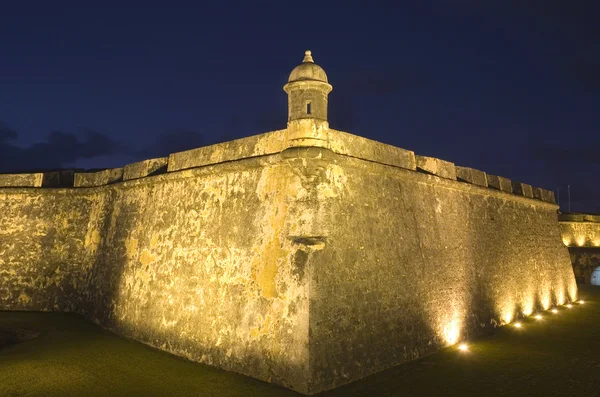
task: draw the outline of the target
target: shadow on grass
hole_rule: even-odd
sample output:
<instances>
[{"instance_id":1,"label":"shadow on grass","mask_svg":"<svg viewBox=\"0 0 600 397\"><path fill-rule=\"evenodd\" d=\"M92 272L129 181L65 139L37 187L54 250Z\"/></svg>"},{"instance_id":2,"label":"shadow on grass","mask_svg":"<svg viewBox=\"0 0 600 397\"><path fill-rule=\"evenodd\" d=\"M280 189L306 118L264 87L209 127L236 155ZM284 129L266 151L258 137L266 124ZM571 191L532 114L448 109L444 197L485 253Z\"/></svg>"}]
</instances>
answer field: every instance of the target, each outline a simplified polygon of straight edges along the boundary
<instances>
[{"instance_id":1,"label":"shadow on grass","mask_svg":"<svg viewBox=\"0 0 600 397\"><path fill-rule=\"evenodd\" d=\"M0 349L6 346L26 341L34 338L39 336L39 332L34 331L25 329L17 328L0 328Z\"/></svg>"}]
</instances>

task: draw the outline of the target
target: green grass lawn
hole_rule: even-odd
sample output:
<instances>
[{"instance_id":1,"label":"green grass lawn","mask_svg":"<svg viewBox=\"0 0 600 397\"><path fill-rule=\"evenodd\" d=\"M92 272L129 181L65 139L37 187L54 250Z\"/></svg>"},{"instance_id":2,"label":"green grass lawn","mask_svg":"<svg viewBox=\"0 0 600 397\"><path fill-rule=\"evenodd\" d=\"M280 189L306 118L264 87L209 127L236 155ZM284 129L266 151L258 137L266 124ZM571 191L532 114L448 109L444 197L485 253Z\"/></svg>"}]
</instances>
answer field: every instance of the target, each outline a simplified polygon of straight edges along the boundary
<instances>
[{"instance_id":1,"label":"green grass lawn","mask_svg":"<svg viewBox=\"0 0 600 397\"><path fill-rule=\"evenodd\" d=\"M319 396L568 396L600 396L600 287L580 286L580 296L587 302L569 309L562 307L557 315L545 311L543 321L527 318L520 329L510 325L500 328L495 334L468 342L469 350L464 352L452 347L421 359L385 371ZM299 394L243 376L187 361L106 332L74 315L53 313L0 312L0 328L18 328L39 331L40 337L0 348L0 396L295 396Z\"/></svg>"}]
</instances>

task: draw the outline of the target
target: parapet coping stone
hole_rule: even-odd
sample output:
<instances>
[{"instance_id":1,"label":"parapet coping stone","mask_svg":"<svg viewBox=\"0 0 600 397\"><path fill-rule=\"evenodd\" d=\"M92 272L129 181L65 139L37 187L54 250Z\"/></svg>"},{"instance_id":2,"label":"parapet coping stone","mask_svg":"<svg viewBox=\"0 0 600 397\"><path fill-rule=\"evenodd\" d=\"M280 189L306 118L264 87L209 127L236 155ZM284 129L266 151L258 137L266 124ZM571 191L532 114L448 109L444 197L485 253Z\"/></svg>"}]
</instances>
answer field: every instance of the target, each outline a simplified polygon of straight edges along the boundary
<instances>
[{"instance_id":1,"label":"parapet coping stone","mask_svg":"<svg viewBox=\"0 0 600 397\"><path fill-rule=\"evenodd\" d=\"M558 218L560 222L585 222L600 223L600 215L596 214L590 214L578 213L576 214L559 214Z\"/></svg>"},{"instance_id":2,"label":"parapet coping stone","mask_svg":"<svg viewBox=\"0 0 600 397\"><path fill-rule=\"evenodd\" d=\"M533 197L537 199L552 203L555 203L555 199L554 192L549 190L544 189L535 187L532 187L532 189Z\"/></svg>"},{"instance_id":3,"label":"parapet coping stone","mask_svg":"<svg viewBox=\"0 0 600 397\"><path fill-rule=\"evenodd\" d=\"M20 174L0 174L0 187L41 187L43 182L44 174L42 173L22 173Z\"/></svg>"},{"instance_id":4,"label":"parapet coping stone","mask_svg":"<svg viewBox=\"0 0 600 397\"><path fill-rule=\"evenodd\" d=\"M119 189L121 186L126 189L147 185L154 186L171 181L183 180L216 174L214 172L236 172L245 170L249 167L274 165L281 163L280 153L270 155L258 157L241 161L234 161L187 169L177 172L159 174L149 178L141 178L88 188L72 188L50 189L53 194L80 195L85 196L90 193L88 189ZM509 195L505 192L476 185L443 178L436 178L432 175L398 167L391 167L399 177L443 188L468 192L474 194L497 197L527 204L532 204L547 207L555 212L558 208L556 204L540 200L535 200L523 196L511 194ZM0 194L32 194L35 189L27 188L11 188L9 192L0 188ZM349 166L359 166L367 160L350 156L342 156L351 162ZM323 150L323 148L303 148L307 149L316 149ZM323 155L327 155L328 151L324 151ZM293 148L297 150L302 150L302 148Z\"/></svg>"},{"instance_id":5,"label":"parapet coping stone","mask_svg":"<svg viewBox=\"0 0 600 397\"><path fill-rule=\"evenodd\" d=\"M534 198L532 187L531 185L519 182L514 182L513 180L512 184L513 192L520 195L531 198Z\"/></svg>"},{"instance_id":6,"label":"parapet coping stone","mask_svg":"<svg viewBox=\"0 0 600 397\"><path fill-rule=\"evenodd\" d=\"M167 171L168 157L163 157L161 158L157 158L144 160L130 164L126 165L123 170L123 181L135 179L158 174Z\"/></svg>"},{"instance_id":7,"label":"parapet coping stone","mask_svg":"<svg viewBox=\"0 0 600 397\"><path fill-rule=\"evenodd\" d=\"M413 151L408 150L345 132L331 129L329 129L329 149L337 154L344 155L378 163L415 171L417 169L416 162L416 157Z\"/></svg>"},{"instance_id":8,"label":"parapet coping stone","mask_svg":"<svg viewBox=\"0 0 600 397\"><path fill-rule=\"evenodd\" d=\"M76 173L74 179L74 187L93 187L105 185L121 181L123 180L123 168L115 168L111 169L108 169L96 172L84 173Z\"/></svg>"},{"instance_id":9,"label":"parapet coping stone","mask_svg":"<svg viewBox=\"0 0 600 397\"><path fill-rule=\"evenodd\" d=\"M488 186L495 189L503 191L509 193L513 193L512 183L510 179L499 176L487 174Z\"/></svg>"},{"instance_id":10,"label":"parapet coping stone","mask_svg":"<svg viewBox=\"0 0 600 397\"><path fill-rule=\"evenodd\" d=\"M287 130L279 130L207 146L170 154L168 158L168 166L167 171L172 172L230 161L278 153L285 150L286 136Z\"/></svg>"},{"instance_id":11,"label":"parapet coping stone","mask_svg":"<svg viewBox=\"0 0 600 397\"><path fill-rule=\"evenodd\" d=\"M457 179L464 182L488 188L487 173L473 168L459 166L455 166L457 174Z\"/></svg>"},{"instance_id":12,"label":"parapet coping stone","mask_svg":"<svg viewBox=\"0 0 600 397\"><path fill-rule=\"evenodd\" d=\"M168 172L172 172L190 168L194 168L218 163L278 153L288 149L287 129L252 136L231 141L185 151L171 154L168 160ZM337 130L328 129L327 144L326 148L338 154L345 155L379 163L412 170L416 170L416 162L414 152Z\"/></svg>"},{"instance_id":13,"label":"parapet coping stone","mask_svg":"<svg viewBox=\"0 0 600 397\"><path fill-rule=\"evenodd\" d=\"M55 186L57 175L50 173L45 178L47 182L43 182L44 178L41 172L42 182L21 182L22 187L95 187L123 181L124 182L159 174L164 168L169 173L251 158L279 154L291 148L287 129L283 129L171 154L167 157L144 160L130 164L122 168L109 169L92 173L75 172L72 185L59 182L59 186ZM415 155L412 151L341 131L327 128L325 144L322 148L337 154L412 171L420 171L446 179L464 182L483 188L487 187L508 193L513 193L513 184L510 179L487 174L482 171L466 167L456 166L451 162L431 157ZM535 188L525 184L516 185L515 194L555 204L554 193L545 189ZM35 174L17 174L21 179L25 175L37 175ZM0 179L0 187L4 187Z\"/></svg>"},{"instance_id":14,"label":"parapet coping stone","mask_svg":"<svg viewBox=\"0 0 600 397\"><path fill-rule=\"evenodd\" d=\"M431 157L416 155L416 160L417 170L421 171L443 178L453 180L457 180L457 172L454 163Z\"/></svg>"}]
</instances>

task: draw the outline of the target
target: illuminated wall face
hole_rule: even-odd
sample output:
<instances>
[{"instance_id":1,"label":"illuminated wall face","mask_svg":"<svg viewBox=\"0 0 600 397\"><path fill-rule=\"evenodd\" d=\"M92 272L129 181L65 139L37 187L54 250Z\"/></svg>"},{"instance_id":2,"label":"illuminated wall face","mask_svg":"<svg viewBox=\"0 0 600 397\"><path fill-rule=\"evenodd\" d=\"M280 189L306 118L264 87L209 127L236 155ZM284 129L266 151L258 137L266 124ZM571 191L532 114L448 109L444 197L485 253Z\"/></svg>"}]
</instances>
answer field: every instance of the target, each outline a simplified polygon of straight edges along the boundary
<instances>
[{"instance_id":1,"label":"illuminated wall face","mask_svg":"<svg viewBox=\"0 0 600 397\"><path fill-rule=\"evenodd\" d=\"M88 269L92 262L85 249L85 231L87 219L94 200L79 192L56 189L51 191L46 190L13 188L0 190L0 310L75 311L81 311L82 291Z\"/></svg>"},{"instance_id":2,"label":"illuminated wall face","mask_svg":"<svg viewBox=\"0 0 600 397\"><path fill-rule=\"evenodd\" d=\"M276 156L158 176L128 183L78 190L28 190L21 193L0 190L0 224L4 233L0 239L2 268L10 271L0 274L0 308L8 309L47 310L74 310L112 331L192 360L214 365L303 391L308 388L308 264L313 247L303 245L303 233L314 236L315 224L310 209L296 202L308 196L301 173Z\"/></svg>"},{"instance_id":3,"label":"illuminated wall face","mask_svg":"<svg viewBox=\"0 0 600 397\"><path fill-rule=\"evenodd\" d=\"M540 310L575 297L577 292L567 250L561 243L561 236L556 217L556 206L530 200L526 202L514 199L512 195L374 163L340 156L335 161L347 178L331 204L326 247L314 256L312 263L310 327L311 338L322 343L311 345L310 361L315 390L327 389L428 353L441 347L456 343ZM345 378L332 376L332 372L346 374Z\"/></svg>"},{"instance_id":4,"label":"illuminated wall face","mask_svg":"<svg viewBox=\"0 0 600 397\"><path fill-rule=\"evenodd\" d=\"M311 147L295 148L271 155L291 134L274 133L265 137L270 145L257 144L251 151L242 141L184 154L186 164L194 164L194 157L224 159L245 149L251 157L107 186L82 189L0 190L0 283L0 307L8 309L76 311L112 331L190 359L249 375L306 393L317 393L461 341L555 303L574 299L576 289L567 251L561 243L554 205L412 171L412 153L330 130L315 138L333 150Z\"/></svg>"},{"instance_id":5,"label":"illuminated wall face","mask_svg":"<svg viewBox=\"0 0 600 397\"><path fill-rule=\"evenodd\" d=\"M571 247L600 247L600 222L579 221L560 221L561 232L564 245Z\"/></svg>"}]
</instances>

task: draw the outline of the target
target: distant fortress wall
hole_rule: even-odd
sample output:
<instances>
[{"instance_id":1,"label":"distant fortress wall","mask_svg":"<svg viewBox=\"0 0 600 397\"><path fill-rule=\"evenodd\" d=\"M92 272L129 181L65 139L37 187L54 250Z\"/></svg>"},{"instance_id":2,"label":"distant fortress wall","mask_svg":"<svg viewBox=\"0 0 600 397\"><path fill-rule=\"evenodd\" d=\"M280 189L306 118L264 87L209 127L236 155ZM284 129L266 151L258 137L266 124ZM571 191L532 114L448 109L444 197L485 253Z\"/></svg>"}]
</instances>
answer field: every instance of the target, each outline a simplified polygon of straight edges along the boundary
<instances>
[{"instance_id":1,"label":"distant fortress wall","mask_svg":"<svg viewBox=\"0 0 600 397\"><path fill-rule=\"evenodd\" d=\"M590 284L593 271L600 266L600 215L596 214L584 214L572 213L559 215L559 221L564 245L568 247L576 279L579 283Z\"/></svg>"},{"instance_id":2,"label":"distant fortress wall","mask_svg":"<svg viewBox=\"0 0 600 397\"><path fill-rule=\"evenodd\" d=\"M577 247L600 248L600 215L586 214L560 214L559 219L563 242L568 247Z\"/></svg>"},{"instance_id":3,"label":"distant fortress wall","mask_svg":"<svg viewBox=\"0 0 600 397\"><path fill-rule=\"evenodd\" d=\"M0 310L72 310L115 332L187 358L249 375L309 394L329 389L425 354L537 310L576 299L577 290L567 251L562 243L553 193L495 176L335 130L321 129L308 147L298 147L297 131L282 130L171 155L168 159L158 159L91 174L74 174L73 188L54 188L43 174L0 176L0 205Z\"/></svg>"}]
</instances>

